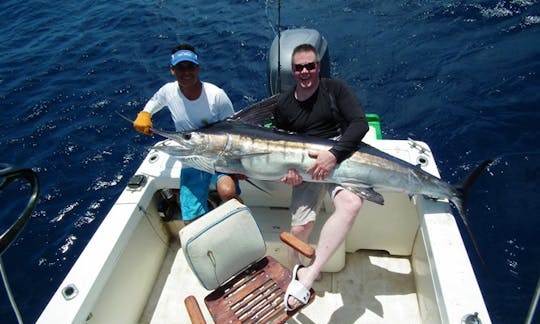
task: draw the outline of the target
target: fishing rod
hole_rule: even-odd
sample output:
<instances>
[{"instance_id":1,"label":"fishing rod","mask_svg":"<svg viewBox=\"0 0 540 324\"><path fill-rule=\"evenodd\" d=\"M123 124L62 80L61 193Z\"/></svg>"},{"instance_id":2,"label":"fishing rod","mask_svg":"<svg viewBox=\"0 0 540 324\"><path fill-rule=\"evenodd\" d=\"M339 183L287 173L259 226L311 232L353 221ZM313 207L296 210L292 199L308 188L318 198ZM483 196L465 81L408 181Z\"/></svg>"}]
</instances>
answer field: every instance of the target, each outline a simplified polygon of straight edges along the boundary
<instances>
[{"instance_id":1,"label":"fishing rod","mask_svg":"<svg viewBox=\"0 0 540 324\"><path fill-rule=\"evenodd\" d=\"M269 0L266 0L265 5L265 11L268 23L272 31L277 37L277 71L276 82L277 84L275 89L277 93L280 93L282 89L281 80L281 2L282 1L278 0L277 7L277 15L278 13L277 22L277 32L276 30L271 22L270 16L268 10L270 6L269 4ZM272 84L271 78L269 76L269 81L271 84L269 84L271 91L274 91ZM273 42L272 45L273 47Z\"/></svg>"},{"instance_id":2,"label":"fishing rod","mask_svg":"<svg viewBox=\"0 0 540 324\"><path fill-rule=\"evenodd\" d=\"M280 46L281 40L280 42L281 30L281 2L282 1L278 0L278 19L277 23L278 35L278 73L277 77L278 93L281 93L281 64L280 59L281 53Z\"/></svg>"}]
</instances>

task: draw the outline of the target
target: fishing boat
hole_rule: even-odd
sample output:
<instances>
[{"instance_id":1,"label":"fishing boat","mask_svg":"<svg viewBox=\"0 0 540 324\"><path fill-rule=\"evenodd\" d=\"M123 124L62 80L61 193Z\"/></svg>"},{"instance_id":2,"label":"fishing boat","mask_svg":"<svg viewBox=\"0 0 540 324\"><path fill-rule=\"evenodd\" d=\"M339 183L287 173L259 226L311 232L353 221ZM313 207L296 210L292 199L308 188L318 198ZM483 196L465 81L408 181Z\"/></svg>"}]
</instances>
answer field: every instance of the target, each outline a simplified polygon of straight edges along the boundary
<instances>
[{"instance_id":1,"label":"fishing boat","mask_svg":"<svg viewBox=\"0 0 540 324\"><path fill-rule=\"evenodd\" d=\"M365 203L346 239L326 265L321 276L314 286L315 299L291 319L290 323L489 323L490 318L450 204L445 200L436 200L419 195L410 197L407 193L381 191L386 202L383 206L369 202ZM179 239L179 232L184 226L169 195L178 188L182 162L165 151L152 148L147 155L39 317L36 323L188 323L190 319L183 300L191 295L201 302L208 293L191 269ZM264 181L265 192L245 181L240 181L243 204L249 208L265 241L267 254L286 265L288 247L280 241L280 233L290 228L289 206L292 187L278 182ZM439 178L437 166L428 144L408 139L400 140L382 139L380 122L376 115L369 115L370 129L363 141L382 151L419 167ZM272 93L288 83L285 66L290 66L290 51L300 42L310 42L318 48L324 61L328 60L325 40L317 31L306 29L283 31L278 56L275 40L272 46L269 64L269 83ZM330 197L325 197L309 244L316 247L321 226L334 209ZM214 322L205 307L201 307L203 315L209 323ZM213 187L209 202L218 205ZM155 145L173 145L169 139Z\"/></svg>"}]
</instances>

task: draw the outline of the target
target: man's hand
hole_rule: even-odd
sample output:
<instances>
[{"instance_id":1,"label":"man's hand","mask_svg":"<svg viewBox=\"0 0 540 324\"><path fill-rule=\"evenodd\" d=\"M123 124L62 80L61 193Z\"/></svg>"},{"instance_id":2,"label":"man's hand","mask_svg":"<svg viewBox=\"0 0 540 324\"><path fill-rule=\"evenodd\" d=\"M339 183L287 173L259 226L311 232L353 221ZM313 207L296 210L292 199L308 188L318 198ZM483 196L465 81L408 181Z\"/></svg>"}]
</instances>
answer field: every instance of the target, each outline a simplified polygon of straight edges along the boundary
<instances>
[{"instance_id":1,"label":"man's hand","mask_svg":"<svg viewBox=\"0 0 540 324\"><path fill-rule=\"evenodd\" d=\"M133 123L134 128L139 132L144 134L147 135L151 135L152 133L151 129L153 126L150 113L149 113L145 111L141 111L137 116L137 117Z\"/></svg>"},{"instance_id":2,"label":"man's hand","mask_svg":"<svg viewBox=\"0 0 540 324\"><path fill-rule=\"evenodd\" d=\"M289 169L287 174L283 177L281 178L281 182L294 186L298 185L304 181L296 169Z\"/></svg>"},{"instance_id":3,"label":"man's hand","mask_svg":"<svg viewBox=\"0 0 540 324\"><path fill-rule=\"evenodd\" d=\"M317 180L322 180L326 179L335 166L337 161L335 156L329 151L322 150L324 151L313 152L309 152L309 157L316 159L314 164L306 170L307 173L312 175L312 179Z\"/></svg>"}]
</instances>

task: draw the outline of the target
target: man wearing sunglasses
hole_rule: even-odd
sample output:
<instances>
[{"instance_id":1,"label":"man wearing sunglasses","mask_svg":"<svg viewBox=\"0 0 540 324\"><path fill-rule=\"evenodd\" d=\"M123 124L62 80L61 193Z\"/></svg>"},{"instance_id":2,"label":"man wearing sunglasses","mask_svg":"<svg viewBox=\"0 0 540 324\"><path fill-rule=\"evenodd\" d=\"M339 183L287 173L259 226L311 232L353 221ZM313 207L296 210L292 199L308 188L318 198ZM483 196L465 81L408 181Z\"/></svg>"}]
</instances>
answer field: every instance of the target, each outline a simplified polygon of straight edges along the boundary
<instances>
[{"instance_id":1,"label":"man wearing sunglasses","mask_svg":"<svg viewBox=\"0 0 540 324\"><path fill-rule=\"evenodd\" d=\"M309 156L313 159L313 163L306 171L316 180L324 180L336 165L349 157L359 146L369 128L360 102L343 81L319 78L320 67L316 49L312 45L304 44L296 47L292 54L292 69L296 83L292 90L280 94L274 117L276 127L306 135L335 139L335 145L328 151L309 152ZM322 268L344 240L362 206L362 198L341 186L323 183L305 182L295 169L291 169L281 181L293 186L293 191L290 208L292 215L291 232L306 243L314 226L316 215L321 206L324 195L327 191L331 195L335 209L322 228L314 259L309 266L294 265L293 279L289 285L284 302L288 310L294 309L309 300L309 290L320 274ZM291 252L290 263L298 263L298 254Z\"/></svg>"},{"instance_id":2,"label":"man wearing sunglasses","mask_svg":"<svg viewBox=\"0 0 540 324\"><path fill-rule=\"evenodd\" d=\"M199 76L200 68L198 56L193 46L189 44L180 44L172 50L170 60L170 72L177 81L168 83L161 87L146 104L144 108L138 115L133 125L136 130L147 135L151 135L152 122L151 116L165 107L170 111L176 130L183 132L198 129L205 126L225 119L234 113L233 106L228 96L222 89L211 83L200 81ZM180 203L182 218L186 225L208 211L207 203L209 187L212 178L211 174L190 167L182 167L180 182ZM240 191L236 177L230 175L218 174L217 183L217 189L221 200L227 200L233 198L238 198Z\"/></svg>"}]
</instances>

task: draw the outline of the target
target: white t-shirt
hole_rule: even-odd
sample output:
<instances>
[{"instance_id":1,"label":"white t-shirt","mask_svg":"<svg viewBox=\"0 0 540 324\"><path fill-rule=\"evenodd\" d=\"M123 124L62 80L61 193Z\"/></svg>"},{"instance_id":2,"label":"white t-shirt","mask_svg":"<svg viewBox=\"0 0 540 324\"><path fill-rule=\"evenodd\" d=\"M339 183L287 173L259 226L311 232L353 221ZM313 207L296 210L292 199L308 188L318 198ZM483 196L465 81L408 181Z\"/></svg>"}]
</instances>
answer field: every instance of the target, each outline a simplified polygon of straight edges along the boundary
<instances>
[{"instance_id":1,"label":"white t-shirt","mask_svg":"<svg viewBox=\"0 0 540 324\"><path fill-rule=\"evenodd\" d=\"M152 115L166 106L170 112L177 131L188 131L198 129L212 123L223 120L232 115L234 112L233 106L227 94L220 88L213 84L206 82L202 82L202 92L198 99L194 100L190 100L186 98L180 89L177 81L168 83L161 87L145 105L144 110Z\"/></svg>"}]
</instances>

